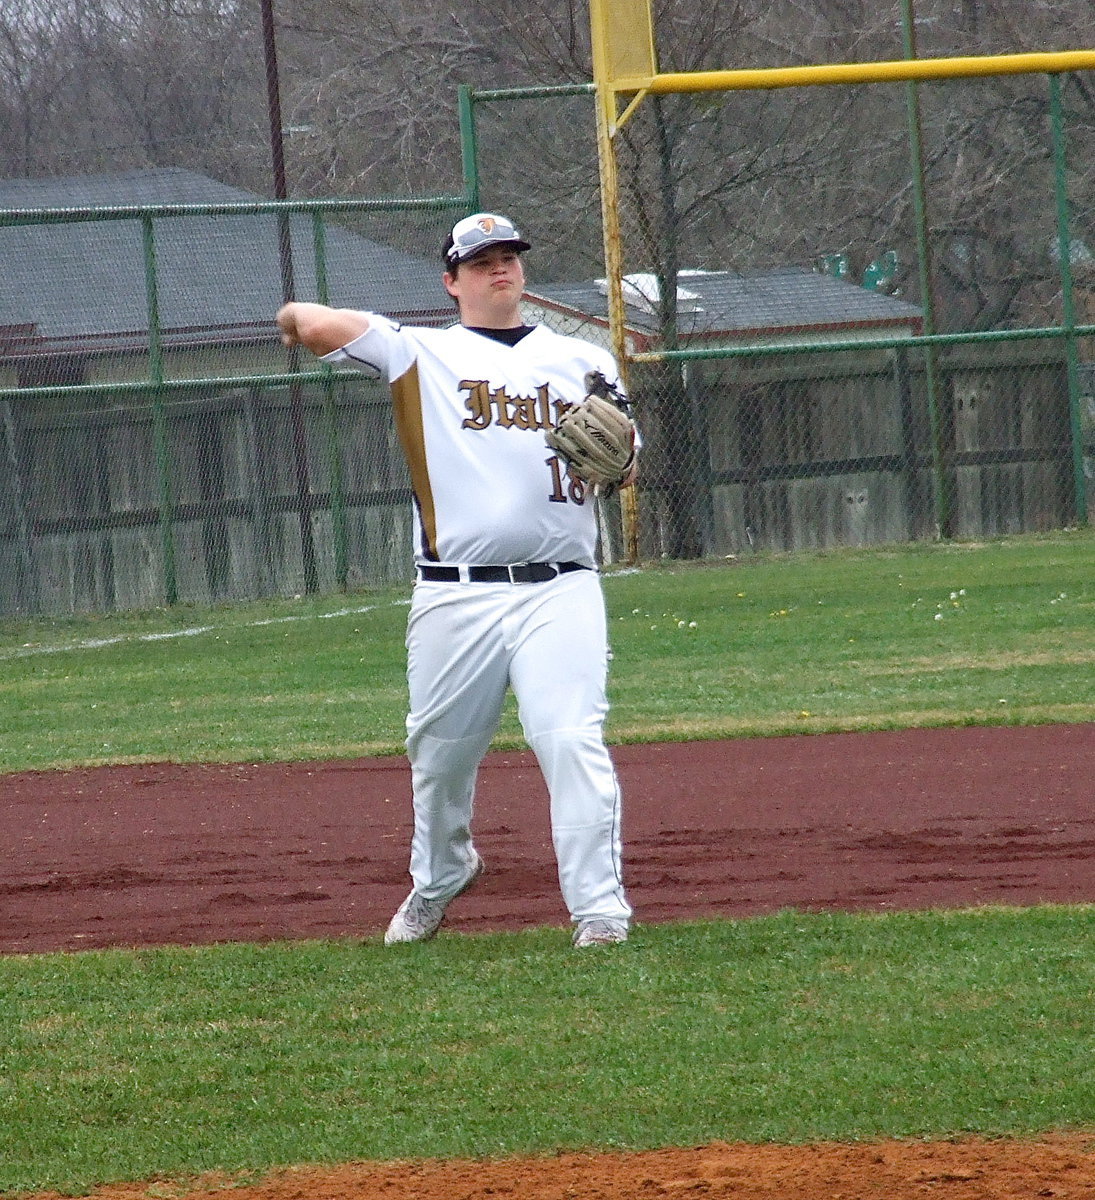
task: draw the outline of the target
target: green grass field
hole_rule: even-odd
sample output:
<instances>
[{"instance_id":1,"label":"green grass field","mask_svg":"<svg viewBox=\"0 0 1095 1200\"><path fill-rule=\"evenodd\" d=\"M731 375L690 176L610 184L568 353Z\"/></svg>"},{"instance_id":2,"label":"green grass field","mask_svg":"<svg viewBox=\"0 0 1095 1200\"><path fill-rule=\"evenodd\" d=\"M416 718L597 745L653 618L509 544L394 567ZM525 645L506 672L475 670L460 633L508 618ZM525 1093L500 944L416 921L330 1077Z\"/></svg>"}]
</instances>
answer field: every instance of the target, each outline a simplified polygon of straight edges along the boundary
<instances>
[{"instance_id":1,"label":"green grass field","mask_svg":"<svg viewBox=\"0 0 1095 1200\"><path fill-rule=\"evenodd\" d=\"M1095 909L1086 907L867 915L782 913L764 918L639 927L627 946L575 955L557 929L458 937L397 949L352 940L0 957L0 1192L81 1191L98 1182L156 1177L162 1182L213 1169L258 1174L276 1165L375 1158L501 1155L586 1147L647 1147L742 1139L796 1142L893 1136L1016 1135L1095 1126ZM614 574L605 579L614 645L612 739L624 741L945 724L1095 720L1095 537L1084 531L980 544L802 556ZM398 752L402 739L404 591L297 601L0 624L2 771L107 762L290 759ZM520 735L510 710L498 744L518 744Z\"/></svg>"},{"instance_id":2,"label":"green grass field","mask_svg":"<svg viewBox=\"0 0 1095 1200\"><path fill-rule=\"evenodd\" d=\"M402 948L322 942L37 956L5 960L0 1015L4 1032L0 1189L81 1188L94 1180L182 1176L199 1171L254 1171L278 1164L550 1152L560 1148L688 1146L715 1139L797 1142L889 1136L1012 1135L1086 1126L1095 1111L1095 1036L1090 1015L1095 976L1095 910L1045 908L875 916L781 914L760 919L641 927L625 947L576 955L554 929L472 937L442 933L433 943Z\"/></svg>"},{"instance_id":3,"label":"green grass field","mask_svg":"<svg viewBox=\"0 0 1095 1200\"><path fill-rule=\"evenodd\" d=\"M951 545L768 558L719 566L681 566L607 575L605 582L613 649L609 740L621 742L973 723L1034 723L1095 720L1095 536L1086 531L973 545ZM177 608L134 615L0 623L1 771L112 762L297 760L401 751L405 698L403 635L408 594L405 589L200 610ZM522 744L512 706L499 733L498 746Z\"/></svg>"}]
</instances>

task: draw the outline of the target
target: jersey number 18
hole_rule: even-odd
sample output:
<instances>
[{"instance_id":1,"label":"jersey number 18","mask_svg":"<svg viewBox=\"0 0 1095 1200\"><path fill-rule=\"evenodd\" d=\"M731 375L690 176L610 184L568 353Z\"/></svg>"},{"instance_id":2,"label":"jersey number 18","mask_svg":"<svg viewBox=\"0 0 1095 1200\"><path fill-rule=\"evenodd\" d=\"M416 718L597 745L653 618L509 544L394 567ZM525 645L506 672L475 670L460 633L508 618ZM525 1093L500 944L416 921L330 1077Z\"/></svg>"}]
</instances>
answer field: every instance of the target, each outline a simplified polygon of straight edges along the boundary
<instances>
[{"instance_id":1,"label":"jersey number 18","mask_svg":"<svg viewBox=\"0 0 1095 1200\"><path fill-rule=\"evenodd\" d=\"M556 455L545 460L551 472L553 487L548 499L552 502L563 503L570 501L579 505L583 504L586 496L587 485L583 480L573 477L568 473L564 475L563 463Z\"/></svg>"}]
</instances>

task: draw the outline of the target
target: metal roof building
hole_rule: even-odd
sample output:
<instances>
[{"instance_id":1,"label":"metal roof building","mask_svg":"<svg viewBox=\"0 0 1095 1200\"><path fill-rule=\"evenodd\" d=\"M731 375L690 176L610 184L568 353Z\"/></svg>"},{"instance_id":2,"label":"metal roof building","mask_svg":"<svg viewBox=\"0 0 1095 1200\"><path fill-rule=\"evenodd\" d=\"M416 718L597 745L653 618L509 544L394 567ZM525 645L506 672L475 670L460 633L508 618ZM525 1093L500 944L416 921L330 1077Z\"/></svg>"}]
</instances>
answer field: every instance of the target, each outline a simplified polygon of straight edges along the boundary
<instances>
[{"instance_id":1,"label":"metal roof building","mask_svg":"<svg viewBox=\"0 0 1095 1200\"><path fill-rule=\"evenodd\" d=\"M148 339L149 306L141 220L130 218L0 226L0 352L51 353L138 348ZM153 220L159 321L168 344L271 340L273 315L283 299L282 269L276 214L161 216ZM451 321L453 310L439 280L439 261L410 254L326 222L327 283L332 304L349 306L367 296L370 307L427 324ZM187 170L172 168L104 175L0 181L0 210L118 208L153 206L254 204L260 197ZM317 295L316 258L311 217L294 214L289 219L295 294L311 299Z\"/></svg>"},{"instance_id":2,"label":"metal roof building","mask_svg":"<svg viewBox=\"0 0 1095 1200\"><path fill-rule=\"evenodd\" d=\"M769 345L780 342L847 341L919 334L923 318L919 307L817 271L797 266L747 272L686 270L678 277L677 318L679 337L685 341L732 342L739 345ZM603 280L529 287L531 301L543 308L546 321L559 320L608 329L607 289ZM629 342L635 352L656 348L660 339L657 320L657 280L649 273L625 276L624 295Z\"/></svg>"}]
</instances>

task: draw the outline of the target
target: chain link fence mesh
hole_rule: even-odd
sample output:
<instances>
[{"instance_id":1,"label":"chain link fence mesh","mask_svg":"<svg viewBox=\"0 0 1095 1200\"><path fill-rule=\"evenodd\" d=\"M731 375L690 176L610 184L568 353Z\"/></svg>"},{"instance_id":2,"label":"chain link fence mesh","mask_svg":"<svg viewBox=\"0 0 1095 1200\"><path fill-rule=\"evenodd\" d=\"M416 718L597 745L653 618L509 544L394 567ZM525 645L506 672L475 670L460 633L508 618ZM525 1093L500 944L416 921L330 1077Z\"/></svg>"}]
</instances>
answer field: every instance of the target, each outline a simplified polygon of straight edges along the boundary
<instances>
[{"instance_id":1,"label":"chain link fence mesh","mask_svg":"<svg viewBox=\"0 0 1095 1200\"><path fill-rule=\"evenodd\" d=\"M1045 75L924 83L647 97L616 137L630 386L645 440L638 512L641 557L691 558L951 537L972 538L1055 528L1086 519L1092 464L1091 339L1070 334L1095 319L1091 155L1094 130L1071 105L1068 76L1059 119ZM521 208L520 184L549 144L593 126L592 97L570 99L562 125L555 100L516 99L528 137L515 147L498 101L482 104L478 135L490 203ZM537 260L531 290L546 319L596 338L607 338L608 299L596 272L583 275L576 245L593 246L600 230L590 218L552 233L551 256ZM570 156L591 178L597 163L589 138L574 136Z\"/></svg>"},{"instance_id":2,"label":"chain link fence mesh","mask_svg":"<svg viewBox=\"0 0 1095 1200\"><path fill-rule=\"evenodd\" d=\"M464 199L378 204L248 205L231 189L211 189L206 177L172 171L137 175L128 193L110 176L111 207L97 205L77 214L9 214L0 229L7 262L23 269L28 278L8 280L4 308L23 304L29 320L0 324L0 580L0 611L15 613L126 609L327 591L410 578L413 515L408 474L394 433L388 388L353 371L333 371L279 343L272 319L285 295L377 310L425 324L447 324L455 314L440 282L440 245Z\"/></svg>"},{"instance_id":3,"label":"chain link fence mesh","mask_svg":"<svg viewBox=\"0 0 1095 1200\"><path fill-rule=\"evenodd\" d=\"M1063 76L1059 120L1044 75L963 82L651 97L637 107L619 142L629 383L645 442L636 509L640 557L682 559L1045 530L1085 519L1095 460L1095 226L1095 132ZM270 205L193 172L171 169L68 180L62 197L40 179L0 185L0 614L123 609L316 592L410 579L413 509L385 389L351 372L327 372L279 347L271 320L284 295L380 310L414 323L445 324L456 315L440 284L439 243L473 196ZM579 85L566 94L475 97L478 207L510 213L530 237L528 318L610 345L592 93ZM605 561L625 556L624 514L616 499L601 514Z\"/></svg>"}]
</instances>

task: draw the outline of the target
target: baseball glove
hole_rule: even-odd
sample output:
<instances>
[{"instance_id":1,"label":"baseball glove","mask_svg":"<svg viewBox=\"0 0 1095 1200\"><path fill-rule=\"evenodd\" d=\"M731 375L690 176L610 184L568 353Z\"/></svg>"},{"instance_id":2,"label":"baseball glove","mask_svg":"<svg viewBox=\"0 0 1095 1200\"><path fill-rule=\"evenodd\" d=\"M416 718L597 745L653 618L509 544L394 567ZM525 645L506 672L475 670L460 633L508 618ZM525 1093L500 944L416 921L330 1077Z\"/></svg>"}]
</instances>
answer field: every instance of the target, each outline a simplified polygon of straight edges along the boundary
<instances>
[{"instance_id":1,"label":"baseball glove","mask_svg":"<svg viewBox=\"0 0 1095 1200\"><path fill-rule=\"evenodd\" d=\"M582 402L564 413L554 429L547 430L545 436L548 445L566 462L570 474L596 486L601 494L609 493L627 478L634 464L636 431L632 418L602 393L616 394L606 387L589 393Z\"/></svg>"}]
</instances>

